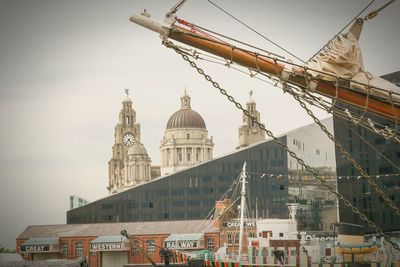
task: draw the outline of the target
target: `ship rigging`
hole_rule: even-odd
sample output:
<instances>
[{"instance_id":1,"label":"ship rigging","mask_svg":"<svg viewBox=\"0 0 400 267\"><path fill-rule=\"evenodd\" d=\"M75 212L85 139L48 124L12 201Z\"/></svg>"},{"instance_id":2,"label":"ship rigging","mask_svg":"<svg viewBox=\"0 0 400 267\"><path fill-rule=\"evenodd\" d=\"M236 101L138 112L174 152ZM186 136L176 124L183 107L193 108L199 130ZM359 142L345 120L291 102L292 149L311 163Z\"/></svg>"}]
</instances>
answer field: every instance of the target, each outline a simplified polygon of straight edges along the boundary
<instances>
[{"instance_id":1,"label":"ship rigging","mask_svg":"<svg viewBox=\"0 0 400 267\"><path fill-rule=\"evenodd\" d=\"M358 42L364 22L370 20L393 1L370 13L363 18L356 18L347 33L337 35L321 50L305 64L295 64L274 53L259 49L255 51L243 48L235 44L245 45L245 43L209 30L177 17L176 13L185 1L180 1L166 15L164 23L159 23L150 19L150 14L145 11L140 15L133 15L129 20L160 34L163 45L174 50L214 87L231 102L246 115L250 117L256 125L263 130L306 170L310 173L345 205L351 208L354 213L370 227L383 237L396 249L400 249L376 224L358 210L354 205L319 176L318 172L308 165L292 151L275 137L273 133L255 118L237 101L194 61L210 59L221 62L230 68L236 68L252 77L267 81L292 96L314 121L319 125L321 129L335 144L338 149L362 175L391 208L400 216L400 210L378 186L367 173L320 122L306 104L318 107L338 117L345 119L354 124L362 126L388 139L400 143L399 123L400 119L400 88L387 82L380 78L370 74L364 68ZM371 115L382 117L387 123L379 124ZM193 48L189 48L174 44L173 40ZM247 44L252 50L257 48Z\"/></svg>"}]
</instances>

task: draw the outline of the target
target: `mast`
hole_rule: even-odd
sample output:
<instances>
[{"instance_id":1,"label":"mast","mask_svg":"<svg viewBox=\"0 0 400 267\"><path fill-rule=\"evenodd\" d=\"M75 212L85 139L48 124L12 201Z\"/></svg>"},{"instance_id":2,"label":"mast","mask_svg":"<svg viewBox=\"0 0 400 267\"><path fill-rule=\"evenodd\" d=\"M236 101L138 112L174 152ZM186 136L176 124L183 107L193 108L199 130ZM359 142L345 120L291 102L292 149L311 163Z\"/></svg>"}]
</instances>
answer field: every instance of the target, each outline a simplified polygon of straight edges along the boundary
<instances>
[{"instance_id":1,"label":"mast","mask_svg":"<svg viewBox=\"0 0 400 267\"><path fill-rule=\"evenodd\" d=\"M219 41L199 33L190 31L178 26L174 25L177 19L175 15L166 17L166 24L158 23L143 15L133 15L129 20L158 33L164 42L169 38L218 56L230 61L251 69L255 69L265 74L277 76L283 78L285 82L307 88L312 80L303 75L285 71L285 65L275 60L235 46L229 43ZM341 102L355 106L361 109L365 108L374 113L385 117L390 120L395 121L400 120L400 106L391 101L372 97L369 95L361 92L357 92L323 80L313 80L314 86L313 90L319 94Z\"/></svg>"},{"instance_id":2,"label":"mast","mask_svg":"<svg viewBox=\"0 0 400 267\"><path fill-rule=\"evenodd\" d=\"M241 260L242 246L243 238L245 210L246 202L245 198L246 192L246 162L244 162L241 174L241 180L242 184L241 195L240 214L240 221L239 240L239 251L238 249L239 260Z\"/></svg>"}]
</instances>

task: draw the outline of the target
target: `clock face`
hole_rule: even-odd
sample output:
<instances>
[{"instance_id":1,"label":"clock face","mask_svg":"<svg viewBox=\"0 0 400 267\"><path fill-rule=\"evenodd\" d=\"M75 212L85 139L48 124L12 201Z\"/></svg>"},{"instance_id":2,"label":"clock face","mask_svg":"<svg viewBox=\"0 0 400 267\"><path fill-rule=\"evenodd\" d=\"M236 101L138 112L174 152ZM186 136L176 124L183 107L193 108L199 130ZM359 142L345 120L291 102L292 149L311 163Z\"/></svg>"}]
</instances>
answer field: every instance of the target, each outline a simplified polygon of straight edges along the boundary
<instances>
[{"instance_id":1,"label":"clock face","mask_svg":"<svg viewBox=\"0 0 400 267\"><path fill-rule=\"evenodd\" d=\"M133 145L135 141L135 137L133 133L127 133L123 135L122 141L124 145L129 146Z\"/></svg>"}]
</instances>

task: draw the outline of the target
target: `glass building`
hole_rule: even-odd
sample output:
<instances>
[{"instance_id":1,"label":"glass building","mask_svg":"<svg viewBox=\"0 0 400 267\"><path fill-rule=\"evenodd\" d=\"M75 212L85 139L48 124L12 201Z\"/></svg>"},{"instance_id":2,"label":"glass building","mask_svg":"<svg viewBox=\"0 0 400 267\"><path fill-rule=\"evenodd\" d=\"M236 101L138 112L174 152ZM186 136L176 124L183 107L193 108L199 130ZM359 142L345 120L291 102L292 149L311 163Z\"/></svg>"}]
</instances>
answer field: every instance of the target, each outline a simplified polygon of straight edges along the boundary
<instances>
[{"instance_id":1,"label":"glass building","mask_svg":"<svg viewBox=\"0 0 400 267\"><path fill-rule=\"evenodd\" d=\"M386 139L372 131L339 118L334 117L335 138L340 142L376 183L395 204L398 208L400 205L400 144L390 139ZM337 176L341 178L338 181L338 188L339 192L380 228L385 231L396 231L400 230L400 216L396 214L394 210L387 205L384 200L365 179L360 177L361 174L356 170L346 158L336 151ZM341 222L364 225L366 224L344 204L339 202L340 218ZM365 115L380 124L389 126L395 128L399 131L399 126L383 118L370 114ZM400 80L400 72L395 72L382 77L398 85ZM367 232L371 230L366 228Z\"/></svg>"},{"instance_id":2,"label":"glass building","mask_svg":"<svg viewBox=\"0 0 400 267\"><path fill-rule=\"evenodd\" d=\"M164 220L181 220L204 219L211 214L216 201L221 199L231 186L239 175L246 160L247 164L246 170L249 174L248 188L255 217L255 206L259 217L266 218L288 218L288 211L286 204L288 200L288 165L287 154L274 141L267 141L236 151L232 153L154 180L119 193L104 198L67 212L67 224L113 222L153 221ZM280 179L269 179L261 175L266 171L283 175ZM286 135L279 138L283 143L287 144Z\"/></svg>"}]
</instances>

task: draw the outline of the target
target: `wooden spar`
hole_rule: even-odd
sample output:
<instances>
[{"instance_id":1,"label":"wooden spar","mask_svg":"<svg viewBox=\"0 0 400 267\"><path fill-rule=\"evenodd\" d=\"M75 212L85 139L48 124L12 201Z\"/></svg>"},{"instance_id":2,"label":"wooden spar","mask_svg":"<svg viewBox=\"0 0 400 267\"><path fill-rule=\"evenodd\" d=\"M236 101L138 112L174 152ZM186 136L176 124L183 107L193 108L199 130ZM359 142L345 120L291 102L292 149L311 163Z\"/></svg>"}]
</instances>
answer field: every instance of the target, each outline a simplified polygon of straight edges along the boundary
<instances>
[{"instance_id":1,"label":"wooden spar","mask_svg":"<svg viewBox=\"0 0 400 267\"><path fill-rule=\"evenodd\" d=\"M169 33L168 38L175 40L218 56L241 65L245 67L255 69L267 74L276 75L281 76L285 65L270 59L242 49L236 48L232 45L216 41L208 37L200 35L196 33L190 32L182 28L176 29L176 25ZM392 106L390 102L385 102L362 93L353 91L340 87L336 88L335 84L319 80L315 90L318 93L333 99L337 96L337 100L357 107L361 109L368 108L368 111L378 114L394 121L400 118L400 106ZM286 82L302 86L307 88L307 82L302 75L291 75Z\"/></svg>"},{"instance_id":2,"label":"wooden spar","mask_svg":"<svg viewBox=\"0 0 400 267\"><path fill-rule=\"evenodd\" d=\"M204 37L195 33L190 32L182 28L178 28L178 30L172 29L169 34L168 37L175 40L197 48L221 57L246 67L254 69L258 69L262 72L270 74L278 75L282 75L285 64L277 63L271 59L256 54L242 49L236 48L232 45L226 43L222 43L212 39L208 37ZM173 28L177 28L176 26Z\"/></svg>"},{"instance_id":3,"label":"wooden spar","mask_svg":"<svg viewBox=\"0 0 400 267\"><path fill-rule=\"evenodd\" d=\"M210 53L241 65L245 67L257 70L270 75L276 75L281 77L284 71L285 65L279 62L261 55L239 48L227 43L218 41L207 36L181 28L182 27L164 25L151 20L149 16L137 15L133 15L130 19L131 21L156 32L160 33L161 38L165 39L169 38ZM322 95L341 102L349 104L363 110L364 108L373 113L383 116L392 121L400 121L400 106L390 102L390 99L382 100L373 96L347 89L336 85L331 82L324 81L319 79L314 91ZM300 86L306 88L308 82L303 75L297 75L291 73L285 82Z\"/></svg>"}]
</instances>

